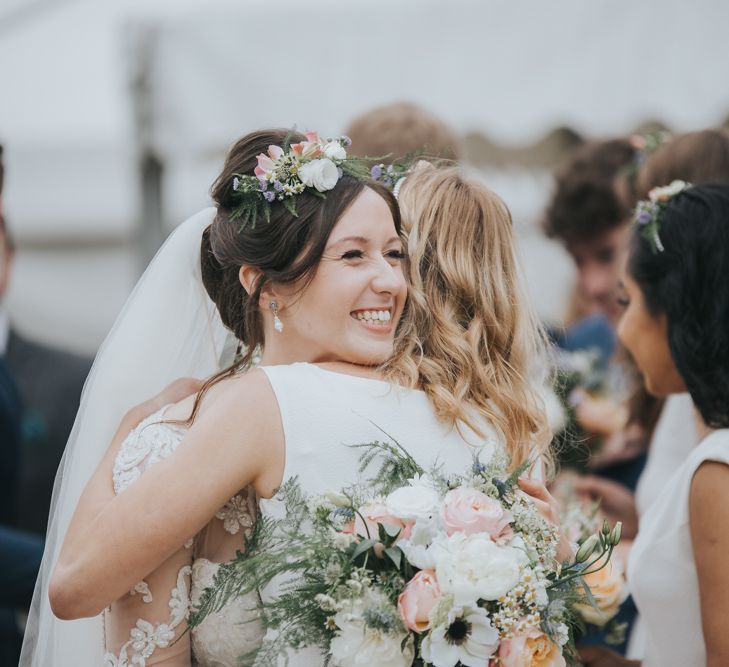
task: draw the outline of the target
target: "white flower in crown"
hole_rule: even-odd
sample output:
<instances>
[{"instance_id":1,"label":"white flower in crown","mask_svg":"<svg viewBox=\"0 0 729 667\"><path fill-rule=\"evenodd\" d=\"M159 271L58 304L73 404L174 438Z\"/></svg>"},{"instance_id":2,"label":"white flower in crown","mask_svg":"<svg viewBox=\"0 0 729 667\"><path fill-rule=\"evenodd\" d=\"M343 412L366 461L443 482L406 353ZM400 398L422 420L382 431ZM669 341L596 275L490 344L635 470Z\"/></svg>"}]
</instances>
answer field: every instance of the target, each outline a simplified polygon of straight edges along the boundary
<instances>
[{"instance_id":1,"label":"white flower in crown","mask_svg":"<svg viewBox=\"0 0 729 667\"><path fill-rule=\"evenodd\" d=\"M320 192L324 192L334 188L339 179L339 171L333 161L328 158L322 158L309 161L300 166L298 170L298 176L303 184L309 187L314 187Z\"/></svg>"},{"instance_id":2,"label":"white flower in crown","mask_svg":"<svg viewBox=\"0 0 729 667\"><path fill-rule=\"evenodd\" d=\"M682 180L674 180L669 185L660 187L653 188L649 193L649 199L653 202L665 202L667 201L689 187L689 184Z\"/></svg>"},{"instance_id":3,"label":"white flower in crown","mask_svg":"<svg viewBox=\"0 0 729 667\"><path fill-rule=\"evenodd\" d=\"M323 146L323 151L326 156L327 157L333 160L342 160L346 158L347 154L345 149L343 145L338 141L330 141Z\"/></svg>"}]
</instances>

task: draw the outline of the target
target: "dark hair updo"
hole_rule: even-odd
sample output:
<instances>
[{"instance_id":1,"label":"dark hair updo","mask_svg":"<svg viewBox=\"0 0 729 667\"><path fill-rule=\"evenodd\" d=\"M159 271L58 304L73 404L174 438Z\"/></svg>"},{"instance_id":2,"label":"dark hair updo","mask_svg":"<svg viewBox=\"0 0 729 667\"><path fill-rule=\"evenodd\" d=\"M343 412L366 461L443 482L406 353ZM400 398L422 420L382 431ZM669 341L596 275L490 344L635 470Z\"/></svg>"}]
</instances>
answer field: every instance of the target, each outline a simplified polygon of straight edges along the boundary
<instances>
[{"instance_id":1,"label":"dark hair updo","mask_svg":"<svg viewBox=\"0 0 729 667\"><path fill-rule=\"evenodd\" d=\"M659 234L664 251L655 253L650 242L637 233L633 236L628 272L641 289L647 309L654 315L666 314L669 346L675 364L706 424L713 428L729 427L729 185L706 185L693 187L672 198L661 214Z\"/></svg>"},{"instance_id":2,"label":"dark hair updo","mask_svg":"<svg viewBox=\"0 0 729 667\"><path fill-rule=\"evenodd\" d=\"M366 186L373 189L386 201L392 213L396 229L400 234L400 218L398 206L390 191L374 181L363 181L347 175L341 177L334 188L322 198L307 191L295 196L297 216L292 215L283 204L273 203L269 223L260 217L255 226L248 225L242 228L241 221L230 219L237 204L233 187L234 174L253 174L259 154L266 153L270 145L282 146L287 138L292 143L307 141L304 135L283 129L269 129L251 133L238 140L229 151L222 170L212 187L211 194L218 211L214 221L203 233L201 247L201 263L203 283L219 312L223 323L247 347L241 364L247 364L256 347L263 344L263 322L258 304L262 288L268 283L291 284L303 280L302 286L312 278L334 226ZM261 278L249 296L239 281L239 271L242 265L255 267L261 271Z\"/></svg>"}]
</instances>

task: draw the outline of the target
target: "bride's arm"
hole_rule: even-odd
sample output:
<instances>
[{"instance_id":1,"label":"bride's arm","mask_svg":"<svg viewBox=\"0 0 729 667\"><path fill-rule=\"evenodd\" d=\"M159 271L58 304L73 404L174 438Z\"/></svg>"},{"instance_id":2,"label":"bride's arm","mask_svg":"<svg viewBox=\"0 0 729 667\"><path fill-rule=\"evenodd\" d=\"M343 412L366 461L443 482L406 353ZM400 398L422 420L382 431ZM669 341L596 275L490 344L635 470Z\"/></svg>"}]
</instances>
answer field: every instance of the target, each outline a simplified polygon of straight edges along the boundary
<instances>
[{"instance_id":1,"label":"bride's arm","mask_svg":"<svg viewBox=\"0 0 729 667\"><path fill-rule=\"evenodd\" d=\"M689 500L691 536L699 583L702 627L706 647L707 667L722 667L729 664L729 634L726 630L726 620L729 616L729 569L726 564L729 547L729 466L723 463L707 461L699 467L693 478Z\"/></svg>"},{"instance_id":2,"label":"bride's arm","mask_svg":"<svg viewBox=\"0 0 729 667\"><path fill-rule=\"evenodd\" d=\"M103 508L105 504L115 498L112 483L112 471L115 458L122 442L134 427L138 425L141 421L166 405L177 402L199 390L202 384L200 380L189 378L182 378L173 382L154 397L130 409L124 416L102 460L87 484L80 498L68 528L64 542L75 541L84 536L90 524Z\"/></svg>"},{"instance_id":3,"label":"bride's arm","mask_svg":"<svg viewBox=\"0 0 729 667\"><path fill-rule=\"evenodd\" d=\"M156 464L122 494L109 501L82 533L67 536L51 581L49 594L54 613L61 618L75 618L96 615L163 562L191 536L197 533L224 503L240 489L252 484L260 497L270 497L281 481L284 457L284 441L277 401L263 371L252 371L230 383L200 415L172 456Z\"/></svg>"}]
</instances>

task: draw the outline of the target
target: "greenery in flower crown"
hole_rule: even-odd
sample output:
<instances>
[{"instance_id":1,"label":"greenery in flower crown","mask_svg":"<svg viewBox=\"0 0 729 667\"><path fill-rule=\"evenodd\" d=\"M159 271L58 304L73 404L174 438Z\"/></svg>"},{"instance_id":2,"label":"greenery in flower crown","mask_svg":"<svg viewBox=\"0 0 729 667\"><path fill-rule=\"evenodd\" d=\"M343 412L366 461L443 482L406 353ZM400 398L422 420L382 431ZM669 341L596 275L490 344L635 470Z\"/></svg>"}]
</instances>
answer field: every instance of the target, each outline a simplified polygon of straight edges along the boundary
<instances>
[{"instance_id":1,"label":"greenery in flower crown","mask_svg":"<svg viewBox=\"0 0 729 667\"><path fill-rule=\"evenodd\" d=\"M248 226L254 227L261 218L266 222L270 222L271 206L280 202L293 216L297 217L296 196L305 191L325 199L325 192L334 188L341 177L346 175L365 180L371 177L367 159L347 155L346 148L352 143L348 137L320 139L316 132L308 132L306 141L291 144L288 136L281 146L270 145L268 151L257 156L258 163L253 174L235 174L232 183L236 201L230 220L240 220L240 230Z\"/></svg>"},{"instance_id":2,"label":"greenery in flower crown","mask_svg":"<svg viewBox=\"0 0 729 667\"><path fill-rule=\"evenodd\" d=\"M662 215L672 198L691 187L692 185L681 180L674 180L670 185L654 188L649 192L648 199L639 202L636 207L634 217L634 222L641 236L649 242L655 254L665 250L659 235Z\"/></svg>"}]
</instances>

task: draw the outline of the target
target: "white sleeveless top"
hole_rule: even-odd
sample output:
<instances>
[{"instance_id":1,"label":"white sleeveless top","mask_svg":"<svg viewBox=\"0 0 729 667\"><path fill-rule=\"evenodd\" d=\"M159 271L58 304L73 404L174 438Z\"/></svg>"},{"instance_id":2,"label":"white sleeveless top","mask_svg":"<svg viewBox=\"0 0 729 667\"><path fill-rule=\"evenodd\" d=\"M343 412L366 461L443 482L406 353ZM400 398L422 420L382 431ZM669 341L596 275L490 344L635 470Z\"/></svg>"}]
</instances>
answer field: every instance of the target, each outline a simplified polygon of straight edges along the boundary
<instances>
[{"instance_id":1,"label":"white sleeveless top","mask_svg":"<svg viewBox=\"0 0 729 667\"><path fill-rule=\"evenodd\" d=\"M283 480L298 476L301 487L307 494L318 494L331 490L337 490L358 480L358 464L362 450L345 446L394 439L426 470L435 463L442 464L445 473L463 472L471 464L474 451L478 447L482 462L488 461L500 443L493 429L484 424L485 440L463 428L467 439L438 421L424 392L397 387L383 381L347 375L326 370L315 365L299 363L294 365L261 367L268 377L279 405L285 440L285 466ZM309 649L290 655L290 664L300 667L319 667L324 665L324 657L318 650ZM284 509L282 503L275 499L259 499L261 514L277 518L281 517ZM275 582L260 593L264 602L276 595L278 588Z\"/></svg>"},{"instance_id":2,"label":"white sleeveless top","mask_svg":"<svg viewBox=\"0 0 729 667\"><path fill-rule=\"evenodd\" d=\"M722 429L709 434L688 456L684 462L666 482L660 495L641 518L638 535L632 547L628 567L629 586L641 616L646 641L642 667L667 667L673 665L697 667L707 664L702 631L698 579L690 534L689 515L689 495L692 478L703 461L718 461L729 465L729 429Z\"/></svg>"}]
</instances>

